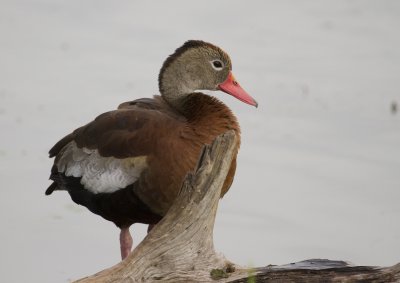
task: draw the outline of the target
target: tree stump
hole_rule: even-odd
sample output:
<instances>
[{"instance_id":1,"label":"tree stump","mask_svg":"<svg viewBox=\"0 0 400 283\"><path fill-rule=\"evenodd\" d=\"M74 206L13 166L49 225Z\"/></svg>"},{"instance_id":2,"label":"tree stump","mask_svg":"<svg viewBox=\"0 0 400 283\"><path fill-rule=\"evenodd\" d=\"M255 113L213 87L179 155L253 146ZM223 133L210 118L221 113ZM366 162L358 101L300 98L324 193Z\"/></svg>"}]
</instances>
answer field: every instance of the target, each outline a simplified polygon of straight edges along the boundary
<instances>
[{"instance_id":1,"label":"tree stump","mask_svg":"<svg viewBox=\"0 0 400 283\"><path fill-rule=\"evenodd\" d=\"M166 215L150 232L125 260L112 267L93 275L76 281L80 283L99 282L190 282L363 282L367 281L382 282L400 282L400 264L387 268L349 266L346 262L323 260L310 260L284 266L271 266L247 270L234 264L215 252L213 242L213 230L221 189L231 163L236 136L232 131L218 137L211 146L205 146L200 157L197 167L193 173L188 174L176 199Z\"/></svg>"}]
</instances>

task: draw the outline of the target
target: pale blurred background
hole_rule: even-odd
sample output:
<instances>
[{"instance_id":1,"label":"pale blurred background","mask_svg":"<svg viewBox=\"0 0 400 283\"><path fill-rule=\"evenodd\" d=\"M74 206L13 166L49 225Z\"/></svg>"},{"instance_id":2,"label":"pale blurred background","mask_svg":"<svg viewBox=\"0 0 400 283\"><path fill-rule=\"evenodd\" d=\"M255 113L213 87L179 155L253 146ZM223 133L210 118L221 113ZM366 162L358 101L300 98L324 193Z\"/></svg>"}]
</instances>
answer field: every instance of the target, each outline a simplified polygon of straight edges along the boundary
<instances>
[{"instance_id":1,"label":"pale blurred background","mask_svg":"<svg viewBox=\"0 0 400 283\"><path fill-rule=\"evenodd\" d=\"M400 102L400 2L370 0L294 1L105 1L101 0L69 1L42 0L38 1L0 0L0 195L0 282L67 282L111 266L119 261L118 230L114 225L74 204L66 193L58 192L47 198L44 194L52 161L46 157L48 149L61 137L103 112L113 109L121 102L157 94L157 76L163 60L187 39L201 39L219 45L231 55L235 75L242 85L260 104L256 110L222 93L214 93L230 106L239 119L242 129L242 144L235 182L229 193L220 203L215 230L215 247L238 264L257 266L286 263L313 258L340 259L363 265L391 265L400 262L400 114L395 108ZM136 245L145 233L145 225L134 225L131 230Z\"/></svg>"}]
</instances>

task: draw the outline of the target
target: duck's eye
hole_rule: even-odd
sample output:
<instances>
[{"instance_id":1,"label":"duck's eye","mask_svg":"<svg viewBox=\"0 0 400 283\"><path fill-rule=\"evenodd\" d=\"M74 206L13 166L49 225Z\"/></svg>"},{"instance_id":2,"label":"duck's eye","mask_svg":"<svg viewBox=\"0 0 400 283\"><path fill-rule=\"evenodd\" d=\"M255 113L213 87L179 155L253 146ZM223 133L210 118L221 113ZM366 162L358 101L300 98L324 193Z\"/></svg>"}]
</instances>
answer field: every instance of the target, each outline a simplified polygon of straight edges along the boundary
<instances>
[{"instance_id":1,"label":"duck's eye","mask_svg":"<svg viewBox=\"0 0 400 283\"><path fill-rule=\"evenodd\" d=\"M211 64L214 69L218 71L222 70L224 66L223 62L219 60L214 60L210 62L212 63Z\"/></svg>"}]
</instances>

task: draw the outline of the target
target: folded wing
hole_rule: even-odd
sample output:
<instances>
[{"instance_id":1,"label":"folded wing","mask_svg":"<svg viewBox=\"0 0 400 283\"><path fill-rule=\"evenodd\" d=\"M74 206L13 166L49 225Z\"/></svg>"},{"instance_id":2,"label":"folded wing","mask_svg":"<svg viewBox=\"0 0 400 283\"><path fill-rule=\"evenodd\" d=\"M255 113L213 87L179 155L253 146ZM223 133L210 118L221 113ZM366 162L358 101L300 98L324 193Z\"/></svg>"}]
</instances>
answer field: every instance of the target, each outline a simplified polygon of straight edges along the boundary
<instances>
[{"instance_id":1,"label":"folded wing","mask_svg":"<svg viewBox=\"0 0 400 283\"><path fill-rule=\"evenodd\" d=\"M110 193L126 187L138 180L144 170L148 169L148 159L160 153L163 149L163 145L168 144L167 138L178 134L183 123L169 109L166 105L161 105L162 101L156 99L142 99L120 105L118 110L104 113L88 124L78 129L58 142L50 151L50 157L56 156L51 178L57 182L57 176L61 174L67 177L73 177L80 178L80 183L88 190L94 193ZM50 194L54 189L69 189L61 188L59 183L57 188L52 184Z\"/></svg>"}]
</instances>

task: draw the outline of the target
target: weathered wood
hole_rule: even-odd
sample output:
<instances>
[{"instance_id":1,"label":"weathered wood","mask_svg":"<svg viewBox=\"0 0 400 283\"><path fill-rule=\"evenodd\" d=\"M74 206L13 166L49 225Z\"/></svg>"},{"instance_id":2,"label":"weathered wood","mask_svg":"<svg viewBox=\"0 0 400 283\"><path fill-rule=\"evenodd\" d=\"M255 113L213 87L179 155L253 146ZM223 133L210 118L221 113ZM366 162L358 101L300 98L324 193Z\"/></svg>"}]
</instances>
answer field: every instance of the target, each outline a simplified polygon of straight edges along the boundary
<instances>
[{"instance_id":1,"label":"weathered wood","mask_svg":"<svg viewBox=\"0 0 400 283\"><path fill-rule=\"evenodd\" d=\"M379 283L400 282L400 264L390 267L385 268L366 266L352 266L345 262L341 261L333 261L321 259L315 259L279 266L272 266L257 268L250 272L246 278L234 279L232 278L224 282L238 283L261 282L294 283L311 282L309 283L342 282L372 282ZM252 278L249 282L249 277Z\"/></svg>"},{"instance_id":2,"label":"weathered wood","mask_svg":"<svg viewBox=\"0 0 400 283\"><path fill-rule=\"evenodd\" d=\"M400 282L400 264L387 268L352 266L340 261L318 260L310 260L283 266L270 266L248 270L240 267L228 261L221 255L215 252L213 242L213 228L221 189L231 163L234 144L236 138L234 132L229 132L217 138L211 146L206 146L203 151L196 170L187 176L177 198L165 217L159 222L136 248L128 258L116 265L91 276L75 281L80 283L99 282Z\"/></svg>"},{"instance_id":3,"label":"weathered wood","mask_svg":"<svg viewBox=\"0 0 400 283\"><path fill-rule=\"evenodd\" d=\"M215 252L213 244L213 228L221 189L231 163L236 137L232 131L217 138L213 144L204 148L195 172L187 176L176 200L166 215L151 231L146 237L126 259L117 265L92 276L76 281L79 282L150 282L154 281L161 282L206 282L210 280L210 273L212 269L227 269L229 262Z\"/></svg>"}]
</instances>

